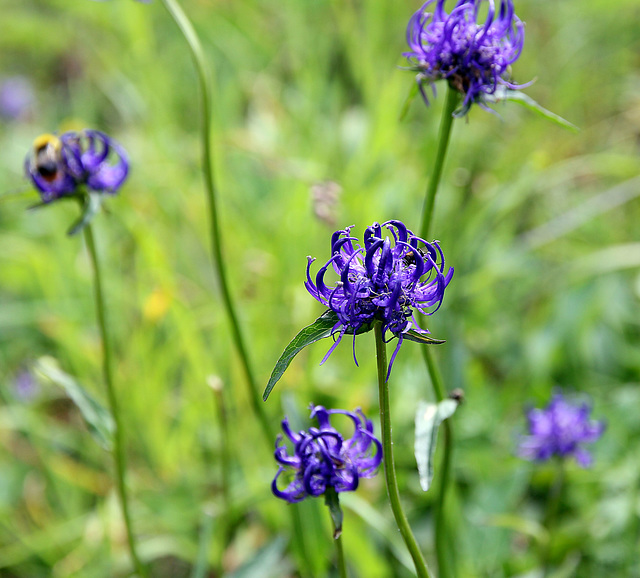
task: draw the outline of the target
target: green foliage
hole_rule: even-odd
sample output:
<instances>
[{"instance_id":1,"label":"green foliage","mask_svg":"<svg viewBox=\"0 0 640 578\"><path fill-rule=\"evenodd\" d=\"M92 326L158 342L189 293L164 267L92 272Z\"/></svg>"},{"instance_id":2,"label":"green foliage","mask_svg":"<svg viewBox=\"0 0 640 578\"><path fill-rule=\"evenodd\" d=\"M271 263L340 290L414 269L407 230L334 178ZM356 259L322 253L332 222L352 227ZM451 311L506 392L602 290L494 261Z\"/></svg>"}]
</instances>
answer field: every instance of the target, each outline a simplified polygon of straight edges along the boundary
<instances>
[{"instance_id":1,"label":"green foliage","mask_svg":"<svg viewBox=\"0 0 640 578\"><path fill-rule=\"evenodd\" d=\"M250 408L210 265L206 216L199 166L196 77L184 42L158 2L112 1L10 0L3 2L0 77L27 74L36 88L37 106L20 122L0 118L0 445L0 575L113 578L130 573L108 456L89 434L83 417L61 387L43 387L28 400L16 393L15 378L36 359L50 355L96 399L102 394L101 355L93 302L91 272L81 237L64 235L79 210L70 202L27 211L37 199L22 177L23 159L37 134L89 126L105 130L125 146L132 161L130 180L93 220L105 272L106 292L130 467L127 478L142 553L158 577L189 577L204 556L210 573L246 575L261 564L276 576L295 576L288 508L269 493L276 466ZM447 389L465 389L465 411L455 415L454 490L446 514L454 529L460 577L532 575L539 570L546 503L553 487L553 468L526 465L513 455L526 404L545 404L554 386L590 394L596 419L607 419L608 431L595 447L596 465L585 472L570 463L550 546L551 569L578 577L639 575L638 542L640 331L637 182L640 123L637 0L621 0L614 10L604 0L514 1L527 26L525 50L512 70L517 83L537 78L526 94L581 128L577 135L509 103L496 107L501 118L476 108L455 124L432 228L455 272L441 309L422 324L447 343L434 349ZM415 74L401 70L405 25L419 3L268 0L201 2L183 1L203 41L215 80L214 137L225 255L259 380L264 384L289 338L322 312L303 287L307 254L328 260L329 238L334 229L399 217L415 231L435 147L443 90L426 109L419 97L398 122ZM293 395L301 413L310 402L377 413L372 340L365 334L357 339L359 368L353 364L351 347L339 347L319 370L325 347L306 347L281 377L278 394ZM342 499L344 552L353 577L411 576L379 476ZM390 385L399 482L409 518L430 561L433 494L421 492L413 454L413 422L417 401L429 395L419 346L406 343L397 356ZM330 522L322 503L301 504L317 576L327 572L333 551ZM231 456L228 503L223 500L221 422L207 379L214 375L222 380ZM334 182L343 190L326 218L309 192L312 184ZM200 548L206 529L202 510L212 515L210 548ZM266 407L275 427L282 416L273 398Z\"/></svg>"}]
</instances>

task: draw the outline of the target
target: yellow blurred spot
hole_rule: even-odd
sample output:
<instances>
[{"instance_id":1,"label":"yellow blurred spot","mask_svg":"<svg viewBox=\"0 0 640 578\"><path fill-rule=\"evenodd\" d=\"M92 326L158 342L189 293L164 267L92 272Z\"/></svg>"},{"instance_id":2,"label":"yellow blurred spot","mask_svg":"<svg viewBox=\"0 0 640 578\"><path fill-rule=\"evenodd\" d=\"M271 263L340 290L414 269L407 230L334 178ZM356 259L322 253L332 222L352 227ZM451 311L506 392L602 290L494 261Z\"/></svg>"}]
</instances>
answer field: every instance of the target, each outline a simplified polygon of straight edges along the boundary
<instances>
[{"instance_id":1,"label":"yellow blurred spot","mask_svg":"<svg viewBox=\"0 0 640 578\"><path fill-rule=\"evenodd\" d=\"M171 294L167 291L160 288L155 288L147 298L143 306L143 316L145 320L152 322L156 322L160 320L165 316L170 304L172 300Z\"/></svg>"}]
</instances>

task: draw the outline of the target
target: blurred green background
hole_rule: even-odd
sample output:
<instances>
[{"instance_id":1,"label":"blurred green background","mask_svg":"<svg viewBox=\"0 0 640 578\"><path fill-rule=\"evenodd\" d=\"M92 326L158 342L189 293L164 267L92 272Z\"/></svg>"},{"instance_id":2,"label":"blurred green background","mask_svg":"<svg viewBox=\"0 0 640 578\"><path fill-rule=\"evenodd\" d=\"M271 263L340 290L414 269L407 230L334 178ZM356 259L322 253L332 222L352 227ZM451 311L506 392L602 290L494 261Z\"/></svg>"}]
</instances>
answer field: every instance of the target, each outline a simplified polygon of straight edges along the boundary
<instances>
[{"instance_id":1,"label":"blurred green background","mask_svg":"<svg viewBox=\"0 0 640 578\"><path fill-rule=\"evenodd\" d=\"M295 577L296 562L289 552L289 507L269 493L276 465L252 413L210 263L199 149L196 78L184 41L159 1L2 0L0 31L0 82L21 75L33 86L34 101L18 118L0 117L0 577L106 577L131 575L124 531L116 501L110 456L95 442L64 390L33 375L32 364L47 355L104 401L91 272L82 239L64 235L77 213L73 204L58 203L41 210L26 210L38 199L23 177L23 159L40 133L88 127L104 130L124 145L131 158L131 178L95 224L104 269L117 363L116 378L125 420L134 523L142 554L156 576ZM545 405L555 387L591 396L594 418L607 420L607 433L594 447L595 465L586 471L570 463L550 551L554 577L640 576L640 352L640 4L635 0L545 0L516 0L516 12L526 24L526 47L512 73L517 83L537 79L525 92L582 129L575 135L513 104L498 105L494 116L474 107L466 120L456 121L433 228L455 273L440 311L422 324L448 342L435 350L448 388L463 387L467 400L455 416L454 496L447 514L454 528L459 577L541 577L540 556L548 537L542 522L555 474L554 466L529 464L514 456L527 405ZM375 220L400 219L415 230L434 153L444 86L428 108L417 98L402 121L399 115L413 84L413 73L402 71L405 27L419 3L351 0L185 0L184 6L200 34L215 76L215 157L230 278L261 386L288 341L323 310L303 289L307 254L326 261L332 231L353 224L358 235ZM276 429L285 412L299 428L307 427L308 403L365 410L379 431L373 337L358 337L358 368L346 342L319 368L330 342L315 343L296 358L265 406ZM429 562L433 560L433 494L420 491L413 453L413 414L418 400L432 397L418 344L406 342L396 362L391 383L397 463L404 504ZM345 497L345 552L353 577L410 577L411 564L396 532L381 475ZM333 576L329 517L318 499L301 505L314 576ZM222 500L220 399L207 383L219 377L229 424L231 505Z\"/></svg>"}]
</instances>

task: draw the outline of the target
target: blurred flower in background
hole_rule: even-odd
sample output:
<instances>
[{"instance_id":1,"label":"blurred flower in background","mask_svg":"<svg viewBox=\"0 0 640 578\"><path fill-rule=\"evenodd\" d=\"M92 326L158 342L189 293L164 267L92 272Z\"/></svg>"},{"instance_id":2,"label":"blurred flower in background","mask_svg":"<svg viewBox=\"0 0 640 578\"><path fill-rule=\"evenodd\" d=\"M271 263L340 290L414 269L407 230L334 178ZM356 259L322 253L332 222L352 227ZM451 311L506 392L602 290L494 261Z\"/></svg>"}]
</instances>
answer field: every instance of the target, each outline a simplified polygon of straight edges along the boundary
<instances>
[{"instance_id":1,"label":"blurred flower in background","mask_svg":"<svg viewBox=\"0 0 640 578\"><path fill-rule=\"evenodd\" d=\"M35 95L32 85L28 78L24 76L12 76L0 80L0 116L6 119L17 120L27 118L32 112L36 102Z\"/></svg>"},{"instance_id":2,"label":"blurred flower in background","mask_svg":"<svg viewBox=\"0 0 640 578\"><path fill-rule=\"evenodd\" d=\"M282 422L283 430L293 445L293 453L290 455L286 446L282 444L283 436L279 435L276 441L275 459L281 465L271 485L274 495L291 503L299 502L308 496L316 497L324 494L330 485L337 493L356 490L360 478L370 478L375 475L382 458L382 445L373 434L373 425L358 408L354 413L344 410L328 410L321 406L311 405L311 418L317 418L319 428L311 427L308 431L292 432L286 417ZM346 439L330 424L330 415L341 414L348 416L353 422L355 428L353 437ZM278 489L278 478L286 471L292 471L294 477L284 490Z\"/></svg>"},{"instance_id":3,"label":"blurred flower in background","mask_svg":"<svg viewBox=\"0 0 640 578\"><path fill-rule=\"evenodd\" d=\"M515 14L512 0L502 0L497 15L493 0L488 0L488 12L484 23L477 22L483 0L460 0L449 15L444 10L445 0L428 0L410 19L407 30L407 42L411 50L402 54L414 64L410 69L418 72L417 80L424 100L429 104L424 89L424 83L432 83L437 80L446 79L450 87L461 93L464 99L459 115L465 114L474 102L487 109L482 96L495 93L499 84L514 89L521 87L510 82L510 65L518 59L524 44L524 25ZM433 12L425 11L433 4Z\"/></svg>"},{"instance_id":4,"label":"blurred flower in background","mask_svg":"<svg viewBox=\"0 0 640 578\"><path fill-rule=\"evenodd\" d=\"M590 420L591 408L586 402L577 403L566 400L562 393L558 392L554 394L551 401L545 409L532 408L527 413L529 435L522 437L518 450L520 457L534 461L545 461L554 456L562 458L573 456L581 467L589 467L592 462L592 456L583 448L583 444L592 443L600 438L605 428L605 422Z\"/></svg>"},{"instance_id":5,"label":"blurred flower in background","mask_svg":"<svg viewBox=\"0 0 640 578\"><path fill-rule=\"evenodd\" d=\"M126 153L118 143L100 131L88 129L80 132L66 132L59 137L51 134L41 135L35 140L31 151L25 161L25 170L28 177L40 192L43 202L49 202L61 197L75 194L81 186L86 186L90 191L115 194L128 175L129 165Z\"/></svg>"}]
</instances>

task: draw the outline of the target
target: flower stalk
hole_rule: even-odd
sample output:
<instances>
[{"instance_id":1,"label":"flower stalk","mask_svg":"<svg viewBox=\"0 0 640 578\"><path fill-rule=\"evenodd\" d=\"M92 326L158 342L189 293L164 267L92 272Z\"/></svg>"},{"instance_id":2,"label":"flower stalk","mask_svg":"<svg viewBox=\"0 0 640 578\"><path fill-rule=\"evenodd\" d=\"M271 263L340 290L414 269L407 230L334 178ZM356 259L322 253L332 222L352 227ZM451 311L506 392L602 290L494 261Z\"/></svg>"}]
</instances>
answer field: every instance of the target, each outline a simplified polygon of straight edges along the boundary
<instances>
[{"instance_id":1,"label":"flower stalk","mask_svg":"<svg viewBox=\"0 0 640 578\"><path fill-rule=\"evenodd\" d=\"M90 259L94 274L94 289L98 323L101 337L103 353L103 371L109 406L115 425L113 443L113 451L116 474L116 484L122 512L131 557L135 570L140 577L145 578L148 574L137 553L136 543L131 520L128 497L125 480L126 466L123 425L113 379L112 356L108 328L100 267L93 232L91 225L87 224L84 230L85 238Z\"/></svg>"},{"instance_id":2,"label":"flower stalk","mask_svg":"<svg viewBox=\"0 0 640 578\"><path fill-rule=\"evenodd\" d=\"M252 366L227 279L217 203L217 192L214 175L213 156L213 147L211 135L211 110L212 94L211 81L205 56L198 36L189 19L178 2L174 0L162 0L163 4L179 28L187 43L193 59L197 75L200 92L200 123L202 146L202 167L208 206L211 246L214 270L219 282L224 307L231 326L231 334L245 374L251 405L259 420L266 441L269 445L274 436L270 422L260 401L260 397Z\"/></svg>"},{"instance_id":3,"label":"flower stalk","mask_svg":"<svg viewBox=\"0 0 640 578\"><path fill-rule=\"evenodd\" d=\"M412 558L419 578L429 578L430 574L424 558L409 524L401 504L395 469L391 431L390 403L386 373L387 364L386 345L383 339L382 328L382 322L377 319L374 324L379 392L381 431L385 477L390 503L398 528Z\"/></svg>"},{"instance_id":4,"label":"flower stalk","mask_svg":"<svg viewBox=\"0 0 640 578\"><path fill-rule=\"evenodd\" d=\"M459 93L447 85L446 92L446 99L443 108L439 133L438 146L432 174L428 184L423 206L423 215L420 236L423 238L429 238L435 203L435 199L441 178L444 164L447 153L450 140L453 122L454 118L453 114L457 107L460 100Z\"/></svg>"}]
</instances>

